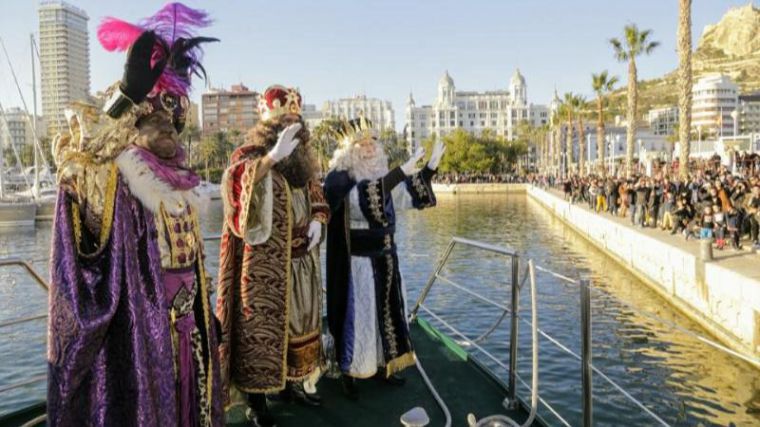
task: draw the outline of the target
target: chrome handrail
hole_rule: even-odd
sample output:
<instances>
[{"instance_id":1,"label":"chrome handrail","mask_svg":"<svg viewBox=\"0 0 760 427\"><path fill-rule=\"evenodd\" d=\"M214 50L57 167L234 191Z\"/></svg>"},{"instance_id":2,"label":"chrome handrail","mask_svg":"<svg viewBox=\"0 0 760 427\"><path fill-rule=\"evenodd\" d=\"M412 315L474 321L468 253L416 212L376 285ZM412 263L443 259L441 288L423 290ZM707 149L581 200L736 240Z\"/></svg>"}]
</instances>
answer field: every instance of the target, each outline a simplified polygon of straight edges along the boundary
<instances>
[{"instance_id":1,"label":"chrome handrail","mask_svg":"<svg viewBox=\"0 0 760 427\"><path fill-rule=\"evenodd\" d=\"M514 319L529 325L532 323L518 314L519 308L515 301L519 287L516 267L519 256L516 251L457 237L453 237L418 299L410 315L410 319L414 319L420 309L451 331L455 335L510 373L510 380L515 379L527 386L524 380L517 375L516 366L507 365L478 344L483 337L489 335L502 320L507 313L512 314ZM513 309L485 297L474 291L467 288L440 274L456 243L505 255L513 260ZM476 299L502 311L502 315L488 331L476 339L471 339L444 320L423 304L436 279L466 293ZM535 266L535 269L571 284L580 285L582 306L582 341L583 354L579 355L540 328L536 328L538 333L558 348L581 362L583 370L582 377L585 394L583 403L584 425L592 425L592 408L591 373L596 374L659 424L665 426L670 425L591 363L592 362L591 343L590 290L598 290L585 280L576 280L543 267ZM516 351L516 343L512 344L516 339L516 326L513 322L510 329L510 362L516 359L512 353ZM551 405L539 396L539 400L563 425L570 425ZM514 390L510 390L511 399L515 399ZM511 380L509 389L515 387Z\"/></svg>"}]
</instances>

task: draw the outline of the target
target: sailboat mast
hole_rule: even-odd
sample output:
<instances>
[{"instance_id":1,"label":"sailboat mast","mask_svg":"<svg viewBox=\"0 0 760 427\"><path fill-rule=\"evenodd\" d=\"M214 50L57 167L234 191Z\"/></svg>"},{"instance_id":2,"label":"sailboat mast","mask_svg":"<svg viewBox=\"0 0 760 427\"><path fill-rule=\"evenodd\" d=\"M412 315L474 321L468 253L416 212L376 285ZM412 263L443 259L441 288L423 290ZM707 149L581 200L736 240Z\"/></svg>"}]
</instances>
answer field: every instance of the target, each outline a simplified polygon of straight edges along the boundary
<instances>
[{"instance_id":1,"label":"sailboat mast","mask_svg":"<svg viewBox=\"0 0 760 427\"><path fill-rule=\"evenodd\" d=\"M32 125L34 135L36 140L37 122L37 101L36 80L34 35L30 33L30 48L32 71L33 108ZM39 151L37 145L37 140L33 146L34 158L34 182L32 191L35 198L39 197L40 186L39 179Z\"/></svg>"}]
</instances>

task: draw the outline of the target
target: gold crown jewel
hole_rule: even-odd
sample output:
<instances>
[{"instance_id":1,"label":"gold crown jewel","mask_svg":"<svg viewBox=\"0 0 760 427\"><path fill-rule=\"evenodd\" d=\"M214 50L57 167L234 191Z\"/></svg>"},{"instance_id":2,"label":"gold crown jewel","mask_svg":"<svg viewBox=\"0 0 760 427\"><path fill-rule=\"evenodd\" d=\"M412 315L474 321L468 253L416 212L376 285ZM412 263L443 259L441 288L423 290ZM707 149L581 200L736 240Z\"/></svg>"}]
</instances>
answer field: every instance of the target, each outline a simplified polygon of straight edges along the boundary
<instances>
[{"instance_id":1,"label":"gold crown jewel","mask_svg":"<svg viewBox=\"0 0 760 427\"><path fill-rule=\"evenodd\" d=\"M377 138L377 132L374 127L372 121L362 116L359 117L346 122L345 119L342 124L342 129L336 132L336 137L343 145L347 145L369 138Z\"/></svg>"}]
</instances>

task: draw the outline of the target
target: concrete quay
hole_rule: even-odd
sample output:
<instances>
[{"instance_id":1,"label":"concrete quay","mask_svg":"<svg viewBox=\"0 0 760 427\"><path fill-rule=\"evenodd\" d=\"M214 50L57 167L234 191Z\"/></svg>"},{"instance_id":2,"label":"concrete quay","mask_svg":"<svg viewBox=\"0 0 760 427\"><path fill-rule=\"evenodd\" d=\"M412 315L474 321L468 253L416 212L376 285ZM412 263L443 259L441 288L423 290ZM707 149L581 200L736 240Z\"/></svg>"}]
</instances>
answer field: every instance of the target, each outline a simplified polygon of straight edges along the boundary
<instances>
[{"instance_id":1,"label":"concrete quay","mask_svg":"<svg viewBox=\"0 0 760 427\"><path fill-rule=\"evenodd\" d=\"M487 194L510 193L525 193L530 185L526 184L506 183L467 183L451 184L433 183L433 189L436 194L448 193L449 194Z\"/></svg>"},{"instance_id":2,"label":"concrete quay","mask_svg":"<svg viewBox=\"0 0 760 427\"><path fill-rule=\"evenodd\" d=\"M527 195L547 209L578 233L618 262L678 309L710 332L727 347L754 360L754 365L760 368L760 255L747 251L714 251L714 259L706 262L700 259L699 241L685 241L681 235L671 235L658 229L632 227L629 219L594 213L584 204L572 205L563 199L561 193L530 186L526 186Z\"/></svg>"}]
</instances>

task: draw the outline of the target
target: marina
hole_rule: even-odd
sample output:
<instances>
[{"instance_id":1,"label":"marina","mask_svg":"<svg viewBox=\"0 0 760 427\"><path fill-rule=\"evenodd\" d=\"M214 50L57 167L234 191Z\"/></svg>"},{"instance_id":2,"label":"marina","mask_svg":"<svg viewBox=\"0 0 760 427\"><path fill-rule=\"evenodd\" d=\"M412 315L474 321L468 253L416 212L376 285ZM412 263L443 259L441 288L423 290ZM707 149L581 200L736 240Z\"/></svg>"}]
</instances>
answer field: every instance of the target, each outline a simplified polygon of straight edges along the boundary
<instances>
[{"instance_id":1,"label":"marina","mask_svg":"<svg viewBox=\"0 0 760 427\"><path fill-rule=\"evenodd\" d=\"M516 249L524 258L576 281L582 278L590 280L593 327L593 366L669 425L752 425L758 423L759 389L757 369L706 345L694 336L710 336L706 331L673 308L656 293L526 195L440 195L438 212L407 213L408 226L399 230L399 244L409 255L402 267L410 304L420 293L454 234ZM45 323L43 319L14 327L2 343L3 360L0 383L11 384L43 376L41 380L17 390L3 391L0 412L6 414L37 403L44 395ZM539 349L540 396L570 425L582 425L581 367L579 361L542 336ZM581 350L579 286L538 270L536 277L539 325L542 331L577 355ZM464 247L454 249L442 275L503 305L509 306L511 274L503 258ZM438 282L426 297L426 307L473 340L486 331L502 316L502 311ZM594 425L654 425L652 417L595 373L593 394ZM4 282L11 284L2 288L5 303L0 323L17 318L45 314L47 298L41 288L15 268L0 270ZM479 354L463 338L454 336L435 319L423 313L419 316L447 335L502 380L506 381L509 350L509 320L503 321L480 345L498 358L501 364ZM45 272L45 260L38 257L47 247L50 234L47 226L37 226L35 230L3 232L0 242L4 256L13 254L33 260L36 271ZM520 324L517 372L527 383L531 374L530 327ZM203 233L212 236L221 225L221 208L217 201L204 214ZM209 272L217 271L216 242L206 243ZM550 425L564 425L542 403L538 414ZM527 290L521 293L521 314L528 316L530 304ZM517 381L517 396L529 400L528 388ZM671 323L695 334L690 335L672 327ZM398 421L401 412L388 417ZM415 406L412 398L407 407Z\"/></svg>"}]
</instances>

